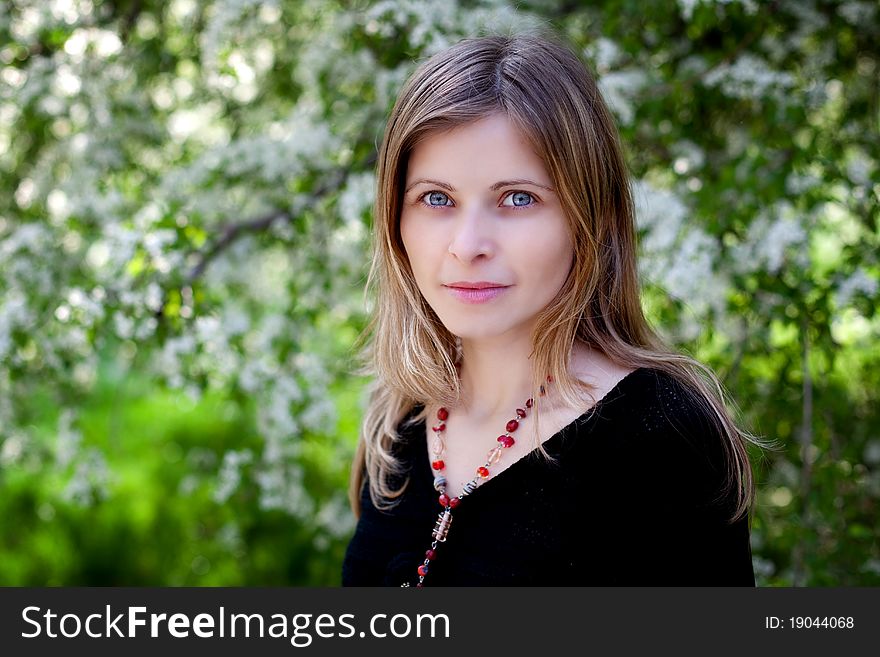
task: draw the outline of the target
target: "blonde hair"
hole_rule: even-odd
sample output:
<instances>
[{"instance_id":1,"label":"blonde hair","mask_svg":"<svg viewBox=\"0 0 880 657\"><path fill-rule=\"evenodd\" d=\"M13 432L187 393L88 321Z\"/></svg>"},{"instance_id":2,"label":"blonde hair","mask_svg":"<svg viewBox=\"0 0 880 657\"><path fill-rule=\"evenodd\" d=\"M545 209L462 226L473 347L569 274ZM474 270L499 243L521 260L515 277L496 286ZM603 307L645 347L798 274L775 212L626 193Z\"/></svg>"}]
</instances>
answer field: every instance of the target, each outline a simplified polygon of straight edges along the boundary
<instances>
[{"instance_id":1,"label":"blonde hair","mask_svg":"<svg viewBox=\"0 0 880 657\"><path fill-rule=\"evenodd\" d=\"M462 392L456 370L457 342L419 292L401 239L399 221L408 157L417 144L428 135L477 121L495 113L504 113L521 131L547 168L569 224L574 248L574 263L559 293L540 314L532 338L534 419L540 416L540 386L549 373L565 405L576 407L593 388L570 374L567 363L576 339L622 366L658 368L676 378L722 434L728 470L722 495L735 494L732 522L747 513L756 496L746 441L763 446L760 439L737 428L725 406L723 386L708 367L667 347L648 324L640 304L635 219L628 174L615 124L591 75L570 49L545 34L468 38L426 60L404 84L389 119L378 155L371 264L366 289L375 291L375 309L354 348L363 348L361 373L373 377L351 473L349 496L354 515L360 516L360 498L366 474L371 499L376 508L390 508L407 487L408 477L398 489L388 483L404 471L393 453L401 421L419 404L425 406L409 423L424 420L430 407L456 405ZM539 453L550 458L538 440Z\"/></svg>"}]
</instances>

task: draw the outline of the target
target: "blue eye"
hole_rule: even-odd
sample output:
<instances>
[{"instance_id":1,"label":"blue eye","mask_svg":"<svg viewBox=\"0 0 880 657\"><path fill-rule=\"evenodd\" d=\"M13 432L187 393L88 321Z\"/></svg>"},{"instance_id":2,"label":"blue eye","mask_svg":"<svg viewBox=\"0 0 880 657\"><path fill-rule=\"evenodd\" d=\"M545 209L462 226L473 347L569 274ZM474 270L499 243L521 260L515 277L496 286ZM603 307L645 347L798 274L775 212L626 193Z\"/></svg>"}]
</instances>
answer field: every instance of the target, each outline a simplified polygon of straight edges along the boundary
<instances>
[{"instance_id":1,"label":"blue eye","mask_svg":"<svg viewBox=\"0 0 880 657\"><path fill-rule=\"evenodd\" d=\"M433 191L423 195L421 198L423 203L432 207L439 207L452 205L452 204L447 194L437 191Z\"/></svg>"},{"instance_id":2,"label":"blue eye","mask_svg":"<svg viewBox=\"0 0 880 657\"><path fill-rule=\"evenodd\" d=\"M530 193L519 191L515 191L506 196L502 205L506 207L526 207L534 204L535 200L534 196ZM510 199L511 203L506 202Z\"/></svg>"}]
</instances>

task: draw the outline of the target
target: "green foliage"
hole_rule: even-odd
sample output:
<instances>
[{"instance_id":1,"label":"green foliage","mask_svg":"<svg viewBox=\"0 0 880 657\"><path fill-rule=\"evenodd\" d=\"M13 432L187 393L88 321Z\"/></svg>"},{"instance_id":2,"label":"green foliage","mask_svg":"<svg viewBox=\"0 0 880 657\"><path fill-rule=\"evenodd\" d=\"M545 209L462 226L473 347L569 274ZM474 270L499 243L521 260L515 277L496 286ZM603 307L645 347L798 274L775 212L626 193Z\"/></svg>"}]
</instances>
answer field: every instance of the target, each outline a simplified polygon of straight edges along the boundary
<instances>
[{"instance_id":1,"label":"green foliage","mask_svg":"<svg viewBox=\"0 0 880 657\"><path fill-rule=\"evenodd\" d=\"M255 486L241 486L223 503L215 500L217 467L230 450L259 450L262 444L255 432L252 413L217 394L196 401L175 393L158 391L147 379L119 370L110 358L101 367L100 383L80 409L79 424L85 437L79 449L100 448L107 457L109 479L103 486L75 492L68 489L70 470L61 470L52 478L37 477L28 467L5 470L1 482L0 508L6 529L0 536L0 585L102 585L107 586L272 585L307 582L316 586L338 584L338 570L346 542L343 536L328 536L312 523L296 520L281 510L261 510ZM307 474L305 488L318 499L326 499L346 484L338 458L351 458L348 444L330 446L322 436L304 436L301 461ZM50 444L58 412L45 404L45 397L32 408L42 423L33 427ZM356 400L348 389L336 393L337 404L355 418ZM343 435L353 436L357 429L350 420L339 423Z\"/></svg>"}]
</instances>

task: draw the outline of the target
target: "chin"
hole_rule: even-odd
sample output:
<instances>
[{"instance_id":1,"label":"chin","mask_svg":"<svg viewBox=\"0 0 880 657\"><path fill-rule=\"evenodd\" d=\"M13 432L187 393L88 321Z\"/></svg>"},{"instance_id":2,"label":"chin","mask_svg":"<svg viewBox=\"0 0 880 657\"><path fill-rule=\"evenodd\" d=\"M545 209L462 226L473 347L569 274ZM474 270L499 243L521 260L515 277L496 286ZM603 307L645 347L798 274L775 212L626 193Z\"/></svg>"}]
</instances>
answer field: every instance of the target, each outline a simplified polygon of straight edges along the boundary
<instances>
[{"instance_id":1,"label":"chin","mask_svg":"<svg viewBox=\"0 0 880 657\"><path fill-rule=\"evenodd\" d=\"M450 333L459 338L465 340L482 340L497 337L507 332L507 326L500 326L490 321L485 321L480 323L448 323L444 322L444 325Z\"/></svg>"}]
</instances>

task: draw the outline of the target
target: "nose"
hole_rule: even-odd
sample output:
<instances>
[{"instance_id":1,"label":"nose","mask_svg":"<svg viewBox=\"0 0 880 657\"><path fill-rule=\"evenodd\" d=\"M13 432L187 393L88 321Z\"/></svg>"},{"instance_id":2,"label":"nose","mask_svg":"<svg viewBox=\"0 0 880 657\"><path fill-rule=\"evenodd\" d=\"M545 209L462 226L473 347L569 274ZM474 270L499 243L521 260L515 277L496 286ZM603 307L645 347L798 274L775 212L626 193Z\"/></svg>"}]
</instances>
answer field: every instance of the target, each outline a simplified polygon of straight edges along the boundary
<instances>
[{"instance_id":1,"label":"nose","mask_svg":"<svg viewBox=\"0 0 880 657\"><path fill-rule=\"evenodd\" d=\"M448 252L463 262L470 262L481 256L492 257L496 247L488 225L487 217L483 216L478 207L468 211L462 211L452 224L453 230L448 248Z\"/></svg>"}]
</instances>

